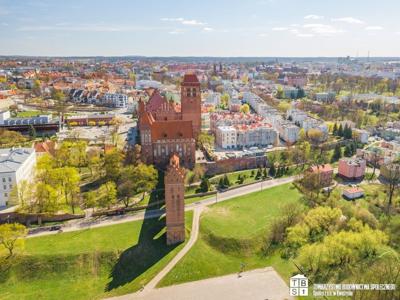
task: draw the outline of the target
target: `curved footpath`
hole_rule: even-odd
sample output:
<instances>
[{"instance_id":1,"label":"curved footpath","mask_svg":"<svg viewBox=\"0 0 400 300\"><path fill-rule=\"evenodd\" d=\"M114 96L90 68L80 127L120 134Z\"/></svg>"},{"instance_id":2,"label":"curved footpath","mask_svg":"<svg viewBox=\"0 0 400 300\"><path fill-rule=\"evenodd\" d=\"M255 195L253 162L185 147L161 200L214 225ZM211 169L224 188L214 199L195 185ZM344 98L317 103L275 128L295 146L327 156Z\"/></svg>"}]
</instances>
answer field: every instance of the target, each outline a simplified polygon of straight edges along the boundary
<instances>
[{"instance_id":1,"label":"curved footpath","mask_svg":"<svg viewBox=\"0 0 400 300\"><path fill-rule=\"evenodd\" d=\"M141 293L143 294L147 293L156 287L158 283L162 280L183 257L191 248L195 243L198 237L199 233L200 216L204 206L199 206L194 209L194 212L191 232L189 240L179 253L154 277L144 288Z\"/></svg>"},{"instance_id":2,"label":"curved footpath","mask_svg":"<svg viewBox=\"0 0 400 300\"><path fill-rule=\"evenodd\" d=\"M294 181L298 177L296 176L263 181L241 187L223 192L218 193L209 198L185 205L185 211L192 210L200 206L207 206L215 203L225 201L240 196L270 188L276 186L286 184ZM106 226L140 220L147 218L155 218L164 214L164 210L156 210L152 211L147 211L145 217L145 212L141 211L133 215L127 215L107 217L103 217L96 219L84 219L70 222L69 224L63 225L62 232L68 232ZM28 238L46 235L57 234L57 231L47 231L29 235Z\"/></svg>"}]
</instances>

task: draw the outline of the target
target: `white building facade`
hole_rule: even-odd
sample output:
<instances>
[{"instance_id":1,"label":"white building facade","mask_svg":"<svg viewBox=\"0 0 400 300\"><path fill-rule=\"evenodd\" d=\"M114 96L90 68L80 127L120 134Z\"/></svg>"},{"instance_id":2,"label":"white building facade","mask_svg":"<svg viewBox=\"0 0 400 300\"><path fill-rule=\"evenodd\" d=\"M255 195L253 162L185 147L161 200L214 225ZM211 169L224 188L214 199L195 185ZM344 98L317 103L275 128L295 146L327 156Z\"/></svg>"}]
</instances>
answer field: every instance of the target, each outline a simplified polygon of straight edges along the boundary
<instances>
[{"instance_id":1,"label":"white building facade","mask_svg":"<svg viewBox=\"0 0 400 300\"><path fill-rule=\"evenodd\" d=\"M19 184L23 180L29 181L33 178L34 172L34 168L36 164L36 151L32 148L18 148L14 149L11 148L7 149L0 149L0 207L4 207L9 204L10 194L14 186Z\"/></svg>"}]
</instances>

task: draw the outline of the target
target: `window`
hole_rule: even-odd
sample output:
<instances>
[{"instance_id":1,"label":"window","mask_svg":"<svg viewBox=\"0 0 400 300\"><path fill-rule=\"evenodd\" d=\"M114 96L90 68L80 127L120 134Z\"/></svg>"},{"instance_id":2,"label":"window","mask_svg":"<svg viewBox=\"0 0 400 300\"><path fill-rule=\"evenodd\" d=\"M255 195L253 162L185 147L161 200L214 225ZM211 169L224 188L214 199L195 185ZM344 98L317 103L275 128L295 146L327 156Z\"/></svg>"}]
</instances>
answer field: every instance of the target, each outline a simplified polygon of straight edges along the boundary
<instances>
[{"instance_id":1,"label":"window","mask_svg":"<svg viewBox=\"0 0 400 300\"><path fill-rule=\"evenodd\" d=\"M11 182L12 181L11 177L8 177L8 181Z\"/></svg>"},{"instance_id":2,"label":"window","mask_svg":"<svg viewBox=\"0 0 400 300\"><path fill-rule=\"evenodd\" d=\"M4 193L4 196L7 197L8 197L8 193Z\"/></svg>"},{"instance_id":3,"label":"window","mask_svg":"<svg viewBox=\"0 0 400 300\"><path fill-rule=\"evenodd\" d=\"M4 184L5 181L6 183L6 178L2 178Z\"/></svg>"},{"instance_id":4,"label":"window","mask_svg":"<svg viewBox=\"0 0 400 300\"><path fill-rule=\"evenodd\" d=\"M6 185L3 185L3 189L6 190L7 189Z\"/></svg>"}]
</instances>

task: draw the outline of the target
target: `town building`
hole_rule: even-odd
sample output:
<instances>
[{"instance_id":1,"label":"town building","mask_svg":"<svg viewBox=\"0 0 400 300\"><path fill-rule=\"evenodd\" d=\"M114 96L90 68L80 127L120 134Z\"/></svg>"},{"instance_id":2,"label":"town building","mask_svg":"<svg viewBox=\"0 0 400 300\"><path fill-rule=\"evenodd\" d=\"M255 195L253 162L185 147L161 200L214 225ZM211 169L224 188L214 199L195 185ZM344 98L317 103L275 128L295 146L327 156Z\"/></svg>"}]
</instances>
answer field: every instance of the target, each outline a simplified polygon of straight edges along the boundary
<instances>
[{"instance_id":1,"label":"town building","mask_svg":"<svg viewBox=\"0 0 400 300\"><path fill-rule=\"evenodd\" d=\"M12 126L13 125L31 125L48 124L52 122L53 121L52 116L51 114L46 114L29 117L11 117L10 113L9 111L5 111L1 112L0 110L0 125Z\"/></svg>"},{"instance_id":2,"label":"town building","mask_svg":"<svg viewBox=\"0 0 400 300\"><path fill-rule=\"evenodd\" d=\"M358 187L347 187L349 188L345 188L342 192L343 197L349 200L357 199L363 197L364 195L364 191L362 188Z\"/></svg>"},{"instance_id":3,"label":"town building","mask_svg":"<svg viewBox=\"0 0 400 300\"><path fill-rule=\"evenodd\" d=\"M105 93L103 97L104 97L104 102L109 105L116 108L126 108L127 106L128 100L128 96L124 94L114 93Z\"/></svg>"},{"instance_id":4,"label":"town building","mask_svg":"<svg viewBox=\"0 0 400 300\"><path fill-rule=\"evenodd\" d=\"M354 129L352 130L353 136L357 142L359 142L363 144L367 144L368 142L369 136L369 132L365 130L359 129Z\"/></svg>"},{"instance_id":5,"label":"town building","mask_svg":"<svg viewBox=\"0 0 400 300\"><path fill-rule=\"evenodd\" d=\"M159 167L166 167L172 154L178 154L182 165L188 168L193 168L195 163L195 142L201 130L201 104L200 83L195 74L185 74L181 86L181 106L177 105L172 99L168 101L165 97L161 96L157 90L153 93L146 104L141 99L139 102L139 120L138 124L142 149L142 158L144 162L154 164Z\"/></svg>"},{"instance_id":6,"label":"town building","mask_svg":"<svg viewBox=\"0 0 400 300\"><path fill-rule=\"evenodd\" d=\"M282 120L276 122L276 128L279 133L279 137L289 145L293 144L298 140L299 136L299 127L288 121Z\"/></svg>"},{"instance_id":7,"label":"town building","mask_svg":"<svg viewBox=\"0 0 400 300\"><path fill-rule=\"evenodd\" d=\"M165 188L166 223L166 235L167 245L170 245L182 242L185 240L184 198L185 184L184 186L185 178L185 170L180 167L179 156L174 153L170 158L164 180Z\"/></svg>"},{"instance_id":8,"label":"town building","mask_svg":"<svg viewBox=\"0 0 400 300\"><path fill-rule=\"evenodd\" d=\"M18 186L19 183L24 180L30 181L33 176L34 168L36 164L36 151L32 148L10 148L6 149L0 149L0 208L9 205L10 194L14 186Z\"/></svg>"},{"instance_id":9,"label":"town building","mask_svg":"<svg viewBox=\"0 0 400 300\"><path fill-rule=\"evenodd\" d=\"M248 125L266 122L264 118L256 114L235 113L223 112L214 112L216 113L211 113L210 118L210 128L213 133L216 133L217 128L223 126L247 125Z\"/></svg>"},{"instance_id":10,"label":"town building","mask_svg":"<svg viewBox=\"0 0 400 300\"><path fill-rule=\"evenodd\" d=\"M339 176L347 180L360 180L364 177L366 168L366 160L358 158L352 159L354 158L343 158L339 160L338 171Z\"/></svg>"},{"instance_id":11,"label":"town building","mask_svg":"<svg viewBox=\"0 0 400 300\"><path fill-rule=\"evenodd\" d=\"M327 102L335 100L336 94L335 92L331 91L327 92L325 92L315 93L314 98L316 101L321 102Z\"/></svg>"},{"instance_id":12,"label":"town building","mask_svg":"<svg viewBox=\"0 0 400 300\"><path fill-rule=\"evenodd\" d=\"M333 179L333 169L330 164L324 164L322 165L315 165L311 167L310 167L309 171L315 174L318 174L318 179L321 186L325 187L330 186L331 183Z\"/></svg>"},{"instance_id":13,"label":"town building","mask_svg":"<svg viewBox=\"0 0 400 300\"><path fill-rule=\"evenodd\" d=\"M101 126L110 125L112 124L115 117L114 115L108 114L90 114L86 115L80 115L70 116L66 119L66 123L70 126Z\"/></svg>"},{"instance_id":14,"label":"town building","mask_svg":"<svg viewBox=\"0 0 400 300\"><path fill-rule=\"evenodd\" d=\"M273 129L271 125L266 123L257 123L248 125L245 124L229 126L221 126L217 127L216 134L216 141L217 145L224 149L236 149L234 148L242 149L246 147L252 147L257 146L257 147L277 144L278 135L275 129Z\"/></svg>"},{"instance_id":15,"label":"town building","mask_svg":"<svg viewBox=\"0 0 400 300\"><path fill-rule=\"evenodd\" d=\"M34 143L34 147L36 154L38 157L42 155L47 154L53 156L55 156L56 150L56 142L52 140L46 140L46 141Z\"/></svg>"},{"instance_id":16,"label":"town building","mask_svg":"<svg viewBox=\"0 0 400 300\"><path fill-rule=\"evenodd\" d=\"M236 129L232 126L218 126L216 132L216 144L222 148L225 149L233 149L237 147L236 134Z\"/></svg>"}]
</instances>

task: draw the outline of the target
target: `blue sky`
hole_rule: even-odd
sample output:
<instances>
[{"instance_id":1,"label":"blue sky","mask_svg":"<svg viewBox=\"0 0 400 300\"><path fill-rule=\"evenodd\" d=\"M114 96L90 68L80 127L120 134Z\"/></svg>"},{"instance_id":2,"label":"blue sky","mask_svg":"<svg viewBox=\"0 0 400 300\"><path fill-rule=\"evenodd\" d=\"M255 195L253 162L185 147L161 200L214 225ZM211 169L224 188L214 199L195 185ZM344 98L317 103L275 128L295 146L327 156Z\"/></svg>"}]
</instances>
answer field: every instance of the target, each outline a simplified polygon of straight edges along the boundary
<instances>
[{"instance_id":1,"label":"blue sky","mask_svg":"<svg viewBox=\"0 0 400 300\"><path fill-rule=\"evenodd\" d=\"M306 56L367 56L368 50L372 56L400 56L400 1L396 0L373 1L369 0L203 0L196 1L162 0L148 0L142 1L130 0L67 0L0 0L0 55L135 55L158 56Z\"/></svg>"}]
</instances>

